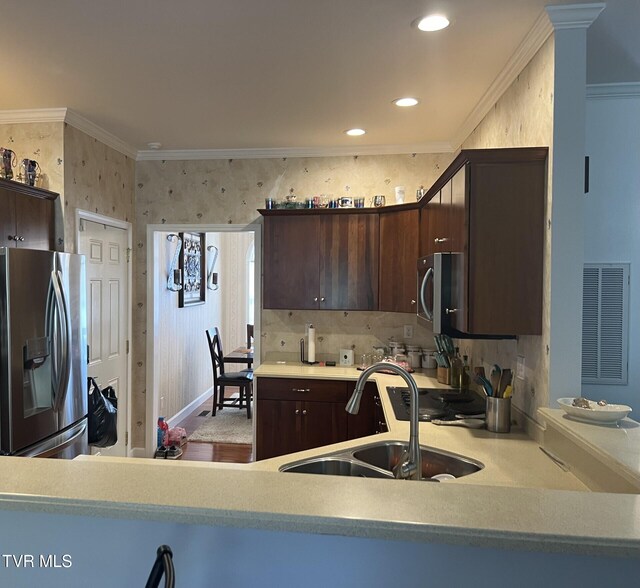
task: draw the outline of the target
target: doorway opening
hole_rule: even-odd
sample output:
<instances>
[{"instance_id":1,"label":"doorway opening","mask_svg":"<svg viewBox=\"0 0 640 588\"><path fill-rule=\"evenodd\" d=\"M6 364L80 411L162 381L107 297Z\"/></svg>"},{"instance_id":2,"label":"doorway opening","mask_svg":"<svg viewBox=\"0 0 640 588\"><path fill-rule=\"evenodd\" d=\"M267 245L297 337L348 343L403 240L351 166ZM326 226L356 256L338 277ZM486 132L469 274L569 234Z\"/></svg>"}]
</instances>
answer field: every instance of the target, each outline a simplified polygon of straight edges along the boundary
<instances>
[{"instance_id":1,"label":"doorway opening","mask_svg":"<svg viewBox=\"0 0 640 588\"><path fill-rule=\"evenodd\" d=\"M253 302L260 299L260 245L261 225L164 225L147 226L147 239L149 254L147 260L147 367L145 443L145 456L153 457L157 443L157 422L159 416L164 416L172 427L189 417L211 396L213 388L212 366L205 331L217 326L220 330L225 352L246 346L247 323L259 325L260 307ZM179 304L179 291L169 288L172 277L184 281L186 277L173 273L175 262L185 251L175 253L182 233L202 235L201 274L205 283L199 298L190 304ZM256 327L254 350L255 364L260 363L259 333Z\"/></svg>"}]
</instances>

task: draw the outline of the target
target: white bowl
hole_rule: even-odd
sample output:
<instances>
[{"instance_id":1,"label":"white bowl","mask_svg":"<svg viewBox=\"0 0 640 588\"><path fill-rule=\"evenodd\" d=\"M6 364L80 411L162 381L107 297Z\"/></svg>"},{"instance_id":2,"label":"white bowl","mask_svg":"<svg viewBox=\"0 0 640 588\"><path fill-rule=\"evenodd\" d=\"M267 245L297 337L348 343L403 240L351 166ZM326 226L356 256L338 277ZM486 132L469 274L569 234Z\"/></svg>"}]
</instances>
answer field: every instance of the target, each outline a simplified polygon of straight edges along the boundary
<instances>
[{"instance_id":1,"label":"white bowl","mask_svg":"<svg viewBox=\"0 0 640 588\"><path fill-rule=\"evenodd\" d=\"M558 402L563 410L572 417L591 422L614 423L626 417L632 410L629 406L616 404L608 404L604 406L600 406L594 401L588 400L590 409L573 406L573 402L576 398L559 398Z\"/></svg>"}]
</instances>

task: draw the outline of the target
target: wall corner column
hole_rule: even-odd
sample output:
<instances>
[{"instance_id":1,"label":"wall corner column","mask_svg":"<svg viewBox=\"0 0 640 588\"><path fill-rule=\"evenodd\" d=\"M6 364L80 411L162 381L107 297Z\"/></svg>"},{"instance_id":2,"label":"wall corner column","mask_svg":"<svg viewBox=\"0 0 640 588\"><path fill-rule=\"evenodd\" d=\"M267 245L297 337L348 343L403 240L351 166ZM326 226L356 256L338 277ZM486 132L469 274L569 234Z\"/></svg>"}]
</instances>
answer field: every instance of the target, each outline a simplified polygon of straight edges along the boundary
<instances>
[{"instance_id":1,"label":"wall corner column","mask_svg":"<svg viewBox=\"0 0 640 588\"><path fill-rule=\"evenodd\" d=\"M549 407L555 407L558 397L581 396L582 282L584 255L584 176L586 89L586 30L606 6L602 3L549 6L545 9L554 28L555 37L553 119L553 147L550 155L549 170L552 175L550 282L549 377Z\"/></svg>"}]
</instances>

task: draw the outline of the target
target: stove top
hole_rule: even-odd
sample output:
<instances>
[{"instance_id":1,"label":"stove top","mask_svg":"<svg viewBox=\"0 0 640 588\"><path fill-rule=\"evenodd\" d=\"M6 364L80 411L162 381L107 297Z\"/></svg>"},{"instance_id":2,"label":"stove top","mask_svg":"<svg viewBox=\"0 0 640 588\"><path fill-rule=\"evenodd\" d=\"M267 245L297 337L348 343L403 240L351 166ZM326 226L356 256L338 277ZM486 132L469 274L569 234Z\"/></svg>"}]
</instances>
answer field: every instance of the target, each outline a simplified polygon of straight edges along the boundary
<instances>
[{"instance_id":1,"label":"stove top","mask_svg":"<svg viewBox=\"0 0 640 588\"><path fill-rule=\"evenodd\" d=\"M485 399L470 390L447 389L437 388L419 388L419 420L424 421L429 421L433 419L448 420L454 420L458 414L466 416L484 414L485 410ZM396 419L402 421L409 421L409 389L405 387L394 387L388 386L387 391L393 407Z\"/></svg>"}]
</instances>

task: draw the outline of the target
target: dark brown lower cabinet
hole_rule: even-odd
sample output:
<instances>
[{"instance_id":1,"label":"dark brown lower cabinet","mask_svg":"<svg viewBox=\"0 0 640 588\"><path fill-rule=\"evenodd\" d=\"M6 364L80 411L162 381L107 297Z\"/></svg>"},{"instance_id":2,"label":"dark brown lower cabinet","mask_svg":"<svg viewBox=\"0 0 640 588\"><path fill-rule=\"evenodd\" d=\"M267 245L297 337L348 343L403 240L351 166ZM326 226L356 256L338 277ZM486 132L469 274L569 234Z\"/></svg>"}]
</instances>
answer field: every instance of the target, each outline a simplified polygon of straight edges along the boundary
<instances>
[{"instance_id":1,"label":"dark brown lower cabinet","mask_svg":"<svg viewBox=\"0 0 640 588\"><path fill-rule=\"evenodd\" d=\"M347 401L354 389L355 382L332 380L273 378L259 377L256 384L256 459L260 460L314 448L374 434L380 417L376 413L376 385L372 381L366 384L358 415L350 415L345 410Z\"/></svg>"}]
</instances>

